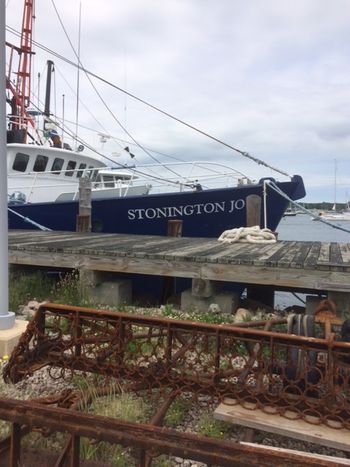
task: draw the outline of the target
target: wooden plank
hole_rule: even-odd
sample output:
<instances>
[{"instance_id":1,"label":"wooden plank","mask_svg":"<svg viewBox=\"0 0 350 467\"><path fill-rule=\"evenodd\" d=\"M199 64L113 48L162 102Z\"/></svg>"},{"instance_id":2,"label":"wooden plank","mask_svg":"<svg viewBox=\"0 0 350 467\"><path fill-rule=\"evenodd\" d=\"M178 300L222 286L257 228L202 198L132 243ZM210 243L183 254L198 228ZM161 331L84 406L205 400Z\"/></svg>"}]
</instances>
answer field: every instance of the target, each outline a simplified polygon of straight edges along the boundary
<instances>
[{"instance_id":1,"label":"wooden plank","mask_svg":"<svg viewBox=\"0 0 350 467\"><path fill-rule=\"evenodd\" d=\"M329 262L330 260L330 242L322 242L319 253L319 257L317 262L320 263L325 262Z\"/></svg>"},{"instance_id":2,"label":"wooden plank","mask_svg":"<svg viewBox=\"0 0 350 467\"><path fill-rule=\"evenodd\" d=\"M287 247L287 243L283 241L279 241L274 244L271 244L269 249L266 251L262 252L262 254L255 260L254 264L259 265L267 264L267 263L272 256L281 250L282 252Z\"/></svg>"},{"instance_id":3,"label":"wooden plank","mask_svg":"<svg viewBox=\"0 0 350 467\"><path fill-rule=\"evenodd\" d=\"M341 243L340 242L339 246L342 258L343 263L348 263L350 266L350 249L348 245L349 244Z\"/></svg>"},{"instance_id":4,"label":"wooden plank","mask_svg":"<svg viewBox=\"0 0 350 467\"><path fill-rule=\"evenodd\" d=\"M312 269L316 267L321 247L321 242L317 242L313 243L305 259L304 264L304 268L307 268Z\"/></svg>"},{"instance_id":5,"label":"wooden plank","mask_svg":"<svg viewBox=\"0 0 350 467\"><path fill-rule=\"evenodd\" d=\"M206 258L206 262L215 262L219 261L223 263L228 262L235 264L235 260L247 247L247 245L243 243L225 244L220 242L215 253L213 250Z\"/></svg>"},{"instance_id":6,"label":"wooden plank","mask_svg":"<svg viewBox=\"0 0 350 467\"><path fill-rule=\"evenodd\" d=\"M214 418L245 426L248 427L298 439L350 452L350 431L343 428L334 429L323 425L314 425L303 420L299 419L292 419L293 415L297 417L297 412L288 411L289 419L276 414L266 413L259 409L254 409L254 404L246 402L245 408L240 405L232 405L237 402L233 399L225 399L229 404L221 403L214 412Z\"/></svg>"},{"instance_id":7,"label":"wooden plank","mask_svg":"<svg viewBox=\"0 0 350 467\"><path fill-rule=\"evenodd\" d=\"M312 242L300 242L299 246L299 250L294 257L291 262L291 267L293 267L302 268L304 264L306 258L312 246Z\"/></svg>"},{"instance_id":8,"label":"wooden plank","mask_svg":"<svg viewBox=\"0 0 350 467\"><path fill-rule=\"evenodd\" d=\"M295 253L294 249L297 244L297 242L292 241L294 242L289 242L285 244L283 249L276 250L269 258L266 262L267 265L275 267L275 266L280 265L284 257L285 258L287 259L282 263L287 266L288 266L291 259L292 258L293 258ZM291 250L293 250L293 253L291 253Z\"/></svg>"},{"instance_id":9,"label":"wooden plank","mask_svg":"<svg viewBox=\"0 0 350 467\"><path fill-rule=\"evenodd\" d=\"M338 243L332 242L330 246L330 262L336 263L340 265L342 265L342 257L339 245Z\"/></svg>"},{"instance_id":10,"label":"wooden plank","mask_svg":"<svg viewBox=\"0 0 350 467\"><path fill-rule=\"evenodd\" d=\"M318 461L316 460L324 461L328 462L328 467L334 467L346 465L349 466L350 464L350 459L343 458L332 456L325 455L303 451L272 446L268 446L271 451L276 451L282 454L284 453L289 454L294 454L311 458L313 460ZM258 450L268 447L265 445L263 446L255 443L242 441L239 443L242 444L253 447L253 448Z\"/></svg>"},{"instance_id":11,"label":"wooden plank","mask_svg":"<svg viewBox=\"0 0 350 467\"><path fill-rule=\"evenodd\" d=\"M283 256L282 254L281 257L277 262L277 266L281 267L286 266L286 267L290 267L293 260L295 256L299 253L300 243L301 242L292 242L287 250L288 251L283 252Z\"/></svg>"}]
</instances>

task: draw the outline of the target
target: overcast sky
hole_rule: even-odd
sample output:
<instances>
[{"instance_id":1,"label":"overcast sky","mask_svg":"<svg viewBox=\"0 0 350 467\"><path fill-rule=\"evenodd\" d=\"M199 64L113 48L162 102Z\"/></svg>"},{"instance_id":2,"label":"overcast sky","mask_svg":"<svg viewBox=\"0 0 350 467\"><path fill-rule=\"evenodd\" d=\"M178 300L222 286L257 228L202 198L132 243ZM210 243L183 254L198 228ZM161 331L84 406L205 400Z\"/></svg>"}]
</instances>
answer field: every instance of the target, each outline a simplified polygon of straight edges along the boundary
<instances>
[{"instance_id":1,"label":"overcast sky","mask_svg":"<svg viewBox=\"0 0 350 467\"><path fill-rule=\"evenodd\" d=\"M303 175L307 192L306 201L333 201L335 159L337 168L337 202L345 202L350 196L350 3L346 0L177 0L55 0L56 7L73 44L78 47L79 6L81 2L81 61L84 67L120 87L200 129L289 173ZM280 176L267 172L228 149L159 114L99 81L92 80L116 117L140 143L163 153L189 161L195 159L219 161L233 166L257 179L266 175ZM103 105L85 77L81 75L81 104L79 112L79 123L97 130L88 137L94 144L102 146L96 133L103 131L118 138L130 140ZM55 11L52 0L36 0L36 15L35 40L72 60L76 60ZM75 109L76 69L54 57L56 69L56 112L62 116L61 94L65 94L65 119L74 121ZM6 0L8 25L18 30L21 25L23 0ZM37 49L34 64L35 75L42 73L49 54ZM104 148L109 154L120 151L121 146L114 141ZM134 148L138 162L148 162L147 156L138 148ZM18 43L18 38L7 33L7 41ZM43 100L44 82L43 77L39 98ZM37 95L37 82L33 87Z\"/></svg>"}]
</instances>

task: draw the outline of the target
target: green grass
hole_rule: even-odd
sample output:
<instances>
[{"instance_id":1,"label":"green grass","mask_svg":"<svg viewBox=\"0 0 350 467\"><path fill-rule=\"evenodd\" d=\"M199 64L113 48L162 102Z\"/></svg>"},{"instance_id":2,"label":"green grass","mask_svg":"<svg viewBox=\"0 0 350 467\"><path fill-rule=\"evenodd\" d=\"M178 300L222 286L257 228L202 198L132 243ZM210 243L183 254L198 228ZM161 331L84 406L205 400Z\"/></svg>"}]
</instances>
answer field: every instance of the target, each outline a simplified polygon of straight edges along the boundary
<instances>
[{"instance_id":1,"label":"green grass","mask_svg":"<svg viewBox=\"0 0 350 467\"><path fill-rule=\"evenodd\" d=\"M10 272L9 281L9 309L16 312L21 304L23 305L34 299L40 302L40 301L47 300L52 294L52 289L54 285L54 279L46 274L41 272L30 273L25 274L17 272Z\"/></svg>"},{"instance_id":2,"label":"green grass","mask_svg":"<svg viewBox=\"0 0 350 467\"><path fill-rule=\"evenodd\" d=\"M224 439L227 433L232 429L232 425L226 422L214 419L210 414L204 413L200 418L198 424L198 433L201 435L218 439Z\"/></svg>"}]
</instances>

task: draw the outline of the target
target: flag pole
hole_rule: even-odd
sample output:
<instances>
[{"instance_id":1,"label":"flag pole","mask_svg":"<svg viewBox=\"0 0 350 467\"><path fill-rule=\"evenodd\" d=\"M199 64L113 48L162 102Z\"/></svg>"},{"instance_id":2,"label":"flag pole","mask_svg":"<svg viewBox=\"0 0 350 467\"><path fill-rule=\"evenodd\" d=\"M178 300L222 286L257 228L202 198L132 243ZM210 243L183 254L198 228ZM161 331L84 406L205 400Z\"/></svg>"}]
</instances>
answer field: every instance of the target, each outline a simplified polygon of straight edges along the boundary
<instances>
[{"instance_id":1,"label":"flag pole","mask_svg":"<svg viewBox=\"0 0 350 467\"><path fill-rule=\"evenodd\" d=\"M9 307L9 297L8 288L9 284L8 263L8 224L7 201L8 194L7 189L7 165L6 142L6 47L5 43L6 39L5 28L5 0L0 0L0 330L4 330L12 328L15 323L15 314L8 311Z\"/></svg>"}]
</instances>

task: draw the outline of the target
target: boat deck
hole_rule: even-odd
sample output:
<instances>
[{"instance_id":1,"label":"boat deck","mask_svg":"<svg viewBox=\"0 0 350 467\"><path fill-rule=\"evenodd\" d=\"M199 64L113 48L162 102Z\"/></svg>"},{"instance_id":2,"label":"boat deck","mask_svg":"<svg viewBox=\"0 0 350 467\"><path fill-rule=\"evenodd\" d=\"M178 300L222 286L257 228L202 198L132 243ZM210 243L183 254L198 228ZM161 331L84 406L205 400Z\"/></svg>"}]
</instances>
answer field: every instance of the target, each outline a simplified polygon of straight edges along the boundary
<instances>
[{"instance_id":1,"label":"boat deck","mask_svg":"<svg viewBox=\"0 0 350 467\"><path fill-rule=\"evenodd\" d=\"M170 237L88 233L27 231L9 231L9 260L11 264L106 271L164 276L202 279L260 285L268 285L284 289L343 292L350 293L350 244L292 241L279 241L275 244L252 244L238 243L230 245L220 243L216 239L200 238L178 238Z\"/></svg>"}]
</instances>

